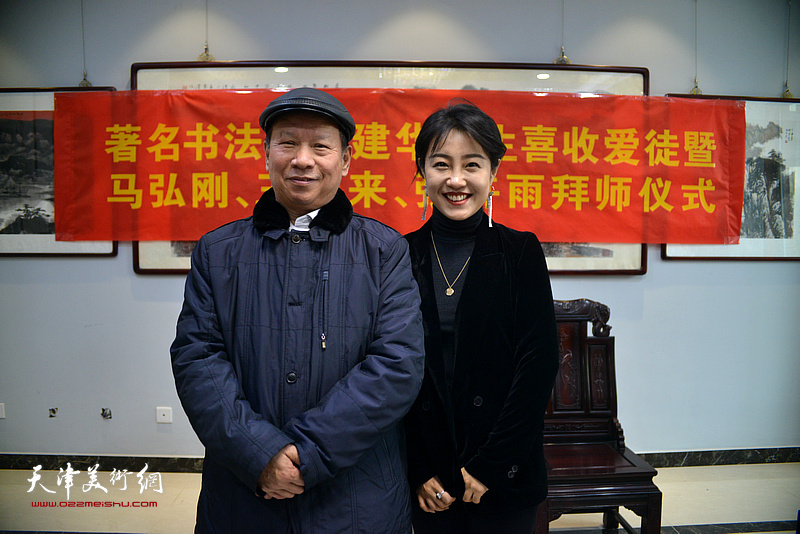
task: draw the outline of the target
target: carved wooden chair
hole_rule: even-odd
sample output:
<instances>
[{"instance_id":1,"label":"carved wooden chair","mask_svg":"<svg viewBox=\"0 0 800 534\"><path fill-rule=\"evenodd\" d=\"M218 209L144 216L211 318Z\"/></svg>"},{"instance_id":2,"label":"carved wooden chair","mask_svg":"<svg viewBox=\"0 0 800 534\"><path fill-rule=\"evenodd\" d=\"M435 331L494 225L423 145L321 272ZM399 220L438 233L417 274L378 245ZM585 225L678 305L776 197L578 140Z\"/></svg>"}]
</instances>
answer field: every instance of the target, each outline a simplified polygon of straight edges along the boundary
<instances>
[{"instance_id":1,"label":"carved wooden chair","mask_svg":"<svg viewBox=\"0 0 800 534\"><path fill-rule=\"evenodd\" d=\"M539 509L536 530L537 534L546 534L549 530L549 523L563 514L597 512L603 513L603 525L605 530L617 530L620 524L632 534L636 531L619 513L619 507L626 507L641 517L641 534L656 534L660 532L662 494L652 481L657 471L625 446L623 431L617 418L617 404L614 359L614 337L609 335L610 309L603 304L585 299L567 301L554 301L559 337L560 367L545 418L544 437L548 474L549 496ZM591 322L592 336L587 332Z\"/></svg>"}]
</instances>

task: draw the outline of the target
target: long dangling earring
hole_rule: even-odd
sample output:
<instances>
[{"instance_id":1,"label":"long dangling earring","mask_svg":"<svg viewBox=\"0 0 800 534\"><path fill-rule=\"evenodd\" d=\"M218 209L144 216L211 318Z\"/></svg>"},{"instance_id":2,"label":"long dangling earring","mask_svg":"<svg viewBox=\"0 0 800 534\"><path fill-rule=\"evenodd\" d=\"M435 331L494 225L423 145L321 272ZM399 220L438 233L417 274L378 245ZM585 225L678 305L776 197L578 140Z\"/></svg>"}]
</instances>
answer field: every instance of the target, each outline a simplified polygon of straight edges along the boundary
<instances>
[{"instance_id":1,"label":"long dangling earring","mask_svg":"<svg viewBox=\"0 0 800 534\"><path fill-rule=\"evenodd\" d=\"M423 208L421 221L425 221L427 216L428 199L427 190L427 184L425 181L423 185L424 186L423 191Z\"/></svg>"},{"instance_id":2,"label":"long dangling earring","mask_svg":"<svg viewBox=\"0 0 800 534\"><path fill-rule=\"evenodd\" d=\"M492 184L492 188L489 194L487 200L488 207L488 211L489 227L492 227L492 197L494 194L494 188Z\"/></svg>"}]
</instances>

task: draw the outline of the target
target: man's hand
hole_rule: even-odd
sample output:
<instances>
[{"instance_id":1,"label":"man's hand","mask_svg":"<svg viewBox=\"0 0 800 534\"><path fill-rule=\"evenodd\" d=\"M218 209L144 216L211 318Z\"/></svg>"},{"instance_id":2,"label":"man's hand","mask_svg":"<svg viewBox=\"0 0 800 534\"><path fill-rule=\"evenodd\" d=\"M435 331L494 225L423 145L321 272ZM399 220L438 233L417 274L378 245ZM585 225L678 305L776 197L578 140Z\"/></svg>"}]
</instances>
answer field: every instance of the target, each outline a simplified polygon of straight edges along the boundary
<instances>
[{"instance_id":1,"label":"man's hand","mask_svg":"<svg viewBox=\"0 0 800 534\"><path fill-rule=\"evenodd\" d=\"M420 507L423 511L431 513L447 510L455 500L451 495L444 490L438 477L433 477L424 484L418 487L416 491Z\"/></svg>"},{"instance_id":2,"label":"man's hand","mask_svg":"<svg viewBox=\"0 0 800 534\"><path fill-rule=\"evenodd\" d=\"M287 499L304 492L304 482L298 466L300 462L298 452L294 444L289 444L279 451L270 461L261 473L258 482L258 486L265 494L264 499Z\"/></svg>"},{"instance_id":3,"label":"man's hand","mask_svg":"<svg viewBox=\"0 0 800 534\"><path fill-rule=\"evenodd\" d=\"M473 477L462 467L461 471L465 484L465 490L463 498L465 502L479 503L481 498L488 490L488 488L475 478Z\"/></svg>"}]
</instances>

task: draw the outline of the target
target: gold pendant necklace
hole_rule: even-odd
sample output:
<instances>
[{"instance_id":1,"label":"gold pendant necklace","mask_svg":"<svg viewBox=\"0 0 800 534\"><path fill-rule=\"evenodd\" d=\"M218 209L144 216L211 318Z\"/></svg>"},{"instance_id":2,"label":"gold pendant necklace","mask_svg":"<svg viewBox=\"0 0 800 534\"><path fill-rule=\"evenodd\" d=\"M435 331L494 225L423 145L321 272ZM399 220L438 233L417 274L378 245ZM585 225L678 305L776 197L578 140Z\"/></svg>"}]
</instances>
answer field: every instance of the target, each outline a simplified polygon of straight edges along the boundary
<instances>
[{"instance_id":1,"label":"gold pendant necklace","mask_svg":"<svg viewBox=\"0 0 800 534\"><path fill-rule=\"evenodd\" d=\"M464 265L452 284L448 280L440 260L437 248L435 242L431 234L432 243L436 255L437 261L447 286L448 286L445 292L446 296L452 296L454 293L453 285L457 282L461 275L464 271L471 258L471 254L467 259Z\"/></svg>"}]
</instances>

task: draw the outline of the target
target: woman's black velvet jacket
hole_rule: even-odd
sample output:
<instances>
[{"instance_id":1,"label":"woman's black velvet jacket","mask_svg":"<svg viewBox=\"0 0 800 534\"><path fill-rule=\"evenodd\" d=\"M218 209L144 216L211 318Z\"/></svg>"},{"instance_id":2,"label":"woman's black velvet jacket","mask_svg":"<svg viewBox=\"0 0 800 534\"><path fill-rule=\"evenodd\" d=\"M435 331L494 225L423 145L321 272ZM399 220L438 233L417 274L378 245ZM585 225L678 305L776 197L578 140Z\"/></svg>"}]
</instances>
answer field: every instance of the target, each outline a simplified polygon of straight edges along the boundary
<instances>
[{"instance_id":1,"label":"woman's black velvet jacket","mask_svg":"<svg viewBox=\"0 0 800 534\"><path fill-rule=\"evenodd\" d=\"M439 320L433 288L433 273L440 268L431 254L431 221L406 237L409 243L413 272L420 289L425 333L426 363L422 389L406 419L410 487L413 495L416 488L434 476L438 476L447 492L461 501L464 489L461 467L489 488L475 511L495 512L507 506L526 507L536 505L546 497L546 473L542 442L543 418L558 368L558 344L549 275L541 245L533 233L516 231L496 223L490 229L485 213L478 232L455 318L455 371L450 393L445 383Z\"/></svg>"}]
</instances>

